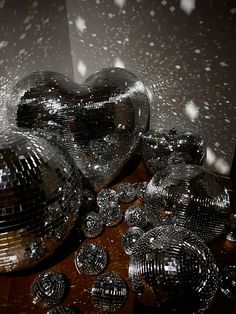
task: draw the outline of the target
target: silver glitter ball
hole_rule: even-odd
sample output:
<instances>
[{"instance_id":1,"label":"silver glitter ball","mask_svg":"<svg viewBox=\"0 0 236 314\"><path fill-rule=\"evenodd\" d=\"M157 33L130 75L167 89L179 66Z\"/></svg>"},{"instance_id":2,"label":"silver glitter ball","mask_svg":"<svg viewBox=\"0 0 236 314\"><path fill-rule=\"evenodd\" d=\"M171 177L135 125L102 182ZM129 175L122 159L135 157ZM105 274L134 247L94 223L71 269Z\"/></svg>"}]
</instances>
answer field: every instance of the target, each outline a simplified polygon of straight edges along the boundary
<instances>
[{"instance_id":1,"label":"silver glitter ball","mask_svg":"<svg viewBox=\"0 0 236 314\"><path fill-rule=\"evenodd\" d=\"M131 281L132 287L136 292L139 301L154 308L162 310L166 313L171 313L175 311L178 313L200 313L208 308L217 292L219 280L218 275L218 270L212 254L205 244L194 234L190 231L184 228L172 225L160 226L150 230L142 236L137 242L131 255L129 266L129 277Z\"/></svg>"},{"instance_id":2,"label":"silver glitter ball","mask_svg":"<svg viewBox=\"0 0 236 314\"><path fill-rule=\"evenodd\" d=\"M127 296L127 286L124 280L120 276L113 272L108 272L99 276L92 287L91 294L93 303L96 308L105 312L114 312L118 310L122 307L126 300Z\"/></svg>"},{"instance_id":3,"label":"silver glitter ball","mask_svg":"<svg viewBox=\"0 0 236 314\"><path fill-rule=\"evenodd\" d=\"M97 195L97 204L100 208L115 207L118 205L118 196L115 190L108 188L104 189L102 189Z\"/></svg>"},{"instance_id":4,"label":"silver glitter ball","mask_svg":"<svg viewBox=\"0 0 236 314\"><path fill-rule=\"evenodd\" d=\"M144 233L144 232L141 228L137 227L130 227L122 236L122 245L125 252L125 253L129 255L132 254L134 247L138 240Z\"/></svg>"},{"instance_id":5,"label":"silver glitter ball","mask_svg":"<svg viewBox=\"0 0 236 314\"><path fill-rule=\"evenodd\" d=\"M157 130L151 129L145 133L142 137L142 143L141 147L143 159L145 165L149 172L153 175L167 166L181 163L202 165L206 154L205 146L203 140L199 135L188 132L182 133L174 129L168 130L163 129Z\"/></svg>"},{"instance_id":6,"label":"silver glitter ball","mask_svg":"<svg viewBox=\"0 0 236 314\"><path fill-rule=\"evenodd\" d=\"M84 234L87 238L94 238L100 235L102 232L104 224L103 220L99 214L95 212L92 211L88 213L82 218L82 227Z\"/></svg>"},{"instance_id":7,"label":"silver glitter ball","mask_svg":"<svg viewBox=\"0 0 236 314\"><path fill-rule=\"evenodd\" d=\"M118 205L114 207L109 207L99 208L99 214L102 220L106 226L110 227L115 226L119 224L123 218L123 213L122 213L120 205Z\"/></svg>"},{"instance_id":8,"label":"silver glitter ball","mask_svg":"<svg viewBox=\"0 0 236 314\"><path fill-rule=\"evenodd\" d=\"M148 219L146 209L144 206L141 206L134 204L127 209L125 213L125 219L126 223L130 226L134 226L138 227L143 228L147 225L148 221Z\"/></svg>"},{"instance_id":9,"label":"silver glitter ball","mask_svg":"<svg viewBox=\"0 0 236 314\"><path fill-rule=\"evenodd\" d=\"M0 272L18 271L35 265L53 253L58 246L62 243L74 226L80 212L81 197L82 193L81 180L81 175L78 171L62 152L42 138L27 132L22 132L17 129L8 128L0 133Z\"/></svg>"},{"instance_id":10,"label":"silver glitter ball","mask_svg":"<svg viewBox=\"0 0 236 314\"><path fill-rule=\"evenodd\" d=\"M72 308L68 306L58 305L54 307L48 311L47 310L47 314L74 314L77 312Z\"/></svg>"},{"instance_id":11,"label":"silver glitter ball","mask_svg":"<svg viewBox=\"0 0 236 314\"><path fill-rule=\"evenodd\" d=\"M94 189L98 191L107 186L120 171L137 148L141 135L146 129L149 119L149 99L147 91L143 83L133 74L125 69L117 68L106 68L89 76L83 84L78 85L62 74L48 71L38 71L20 80L13 88L7 110L9 122L18 126L43 131L49 134L53 134L59 143L64 145L78 167L90 182Z\"/></svg>"},{"instance_id":12,"label":"silver glitter ball","mask_svg":"<svg viewBox=\"0 0 236 314\"><path fill-rule=\"evenodd\" d=\"M203 239L208 242L212 241L221 235L224 231L229 219L231 211L230 206L229 194L226 188L221 184L219 180L214 174L200 166L194 165L176 165L168 168L163 171L155 175L149 183L146 190L145 200L149 220L153 225L173 223L191 230Z\"/></svg>"},{"instance_id":13,"label":"silver glitter ball","mask_svg":"<svg viewBox=\"0 0 236 314\"><path fill-rule=\"evenodd\" d=\"M103 247L97 244L93 243L84 246L77 252L75 254L75 265L78 272L85 275L97 275L103 271L107 265L107 254Z\"/></svg>"},{"instance_id":14,"label":"silver glitter ball","mask_svg":"<svg viewBox=\"0 0 236 314\"><path fill-rule=\"evenodd\" d=\"M124 203L128 203L132 202L135 199L136 195L136 190L133 184L129 183L122 183L118 185L116 191L117 194L120 202Z\"/></svg>"},{"instance_id":15,"label":"silver glitter ball","mask_svg":"<svg viewBox=\"0 0 236 314\"><path fill-rule=\"evenodd\" d=\"M65 282L63 276L59 273L51 271L47 272L45 272L38 275L34 280L31 286L31 291L32 303L42 308L50 308L60 303L63 298L65 291Z\"/></svg>"},{"instance_id":16,"label":"silver glitter ball","mask_svg":"<svg viewBox=\"0 0 236 314\"><path fill-rule=\"evenodd\" d=\"M231 265L224 268L221 274L221 277L220 288L223 294L229 298L232 301L236 302L236 265Z\"/></svg>"}]
</instances>

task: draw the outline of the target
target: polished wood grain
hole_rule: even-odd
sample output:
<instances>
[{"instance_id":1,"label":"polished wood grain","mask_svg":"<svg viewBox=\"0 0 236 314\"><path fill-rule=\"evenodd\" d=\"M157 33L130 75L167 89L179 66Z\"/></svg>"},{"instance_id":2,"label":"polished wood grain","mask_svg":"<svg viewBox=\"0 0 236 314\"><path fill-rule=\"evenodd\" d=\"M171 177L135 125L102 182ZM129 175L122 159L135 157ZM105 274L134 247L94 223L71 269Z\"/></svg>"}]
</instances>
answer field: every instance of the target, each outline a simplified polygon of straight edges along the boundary
<instances>
[{"instance_id":1,"label":"polished wood grain","mask_svg":"<svg viewBox=\"0 0 236 314\"><path fill-rule=\"evenodd\" d=\"M79 313L98 313L91 303L90 290L97 276L83 276L76 271L74 264L74 252L79 249L82 244L95 242L100 244L107 250L109 257L109 262L105 271L115 271L125 279L127 283L129 292L126 304L116 313L142 313L145 309L136 305L135 296L131 289L128 277L128 268L129 258L124 252L121 245L121 235L129 228L124 221L115 227L106 227L101 235L94 239L86 239L82 241L78 230L74 230L71 235L54 255L54 256L44 263L33 269L25 271L21 273L0 275L0 313L20 314L31 313L46 313L46 311L34 306L31 301L30 290L31 284L36 275L42 271L51 270L60 272L65 276L67 283L67 289L63 303L65 305L70 305L77 309ZM236 264L236 244L220 238L210 246L221 270L226 265ZM128 164L124 173L111 185L115 188L118 183L123 182L139 182L149 180L150 176L145 169L142 163L137 164L137 159ZM219 292L207 314L219 313L232 314L236 312L235 308L236 304L230 301L223 295ZM233 207L235 208L235 194L227 178L221 177L222 182L229 187ZM130 205L122 205L122 210L124 210ZM139 204L140 200L137 199L134 201Z\"/></svg>"}]
</instances>

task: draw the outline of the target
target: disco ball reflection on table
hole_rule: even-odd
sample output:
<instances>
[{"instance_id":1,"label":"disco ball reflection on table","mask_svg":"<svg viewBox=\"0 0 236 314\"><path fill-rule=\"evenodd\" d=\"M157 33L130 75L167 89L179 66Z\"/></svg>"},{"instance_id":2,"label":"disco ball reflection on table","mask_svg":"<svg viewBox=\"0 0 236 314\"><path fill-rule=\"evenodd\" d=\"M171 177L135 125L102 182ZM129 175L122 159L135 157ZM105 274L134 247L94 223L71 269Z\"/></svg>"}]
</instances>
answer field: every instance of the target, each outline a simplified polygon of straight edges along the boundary
<instances>
[{"instance_id":1,"label":"disco ball reflection on table","mask_svg":"<svg viewBox=\"0 0 236 314\"><path fill-rule=\"evenodd\" d=\"M208 243L221 235L224 231L229 219L231 211L230 206L229 194L226 188L221 184L219 180L214 174L200 166L180 164L169 167L155 175L148 184L145 195L145 202L149 221L152 225L165 224L175 224L191 230Z\"/></svg>"},{"instance_id":2,"label":"disco ball reflection on table","mask_svg":"<svg viewBox=\"0 0 236 314\"><path fill-rule=\"evenodd\" d=\"M136 292L138 301L152 308L158 308L157 313L173 313L200 313L209 307L216 293L218 286L218 269L216 265L212 254L205 244L194 234L190 231L184 228L171 225L166 226L160 226L152 229L139 238L131 255L129 266L129 277L131 281L132 287Z\"/></svg>"},{"instance_id":3,"label":"disco ball reflection on table","mask_svg":"<svg viewBox=\"0 0 236 314\"><path fill-rule=\"evenodd\" d=\"M42 71L36 72L20 80L13 89L8 107L8 119L10 123L22 127L40 130L56 138L60 145L64 145L78 167L90 182L94 189L98 191L105 187L120 171L138 146L141 134L146 130L149 119L149 98L144 85L135 75L125 69L117 68L106 68L88 77L84 83L79 85L73 82L62 74L48 71Z\"/></svg>"},{"instance_id":4,"label":"disco ball reflection on table","mask_svg":"<svg viewBox=\"0 0 236 314\"><path fill-rule=\"evenodd\" d=\"M181 132L174 129L169 130L161 129L160 130L150 129L143 134L142 139L142 143L141 147L143 159L145 165L149 172L153 175L157 172L172 164L177 164L181 163L202 165L206 154L206 151L203 139L199 135L188 132Z\"/></svg>"},{"instance_id":5,"label":"disco ball reflection on table","mask_svg":"<svg viewBox=\"0 0 236 314\"><path fill-rule=\"evenodd\" d=\"M65 238L73 227L78 216L80 208L82 190L81 189L81 175L61 152L42 138L16 129L6 129L0 133L0 245L0 272L17 271L35 265L53 252Z\"/></svg>"}]
</instances>

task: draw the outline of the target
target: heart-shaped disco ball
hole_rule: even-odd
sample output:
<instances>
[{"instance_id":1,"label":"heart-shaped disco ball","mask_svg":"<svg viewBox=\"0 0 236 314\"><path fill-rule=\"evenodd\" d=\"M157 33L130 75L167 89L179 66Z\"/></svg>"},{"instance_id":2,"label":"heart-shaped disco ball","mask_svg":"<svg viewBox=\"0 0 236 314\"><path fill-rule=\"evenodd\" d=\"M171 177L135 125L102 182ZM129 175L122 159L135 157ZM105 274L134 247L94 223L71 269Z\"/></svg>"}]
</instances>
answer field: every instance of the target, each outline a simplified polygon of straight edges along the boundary
<instances>
[{"instance_id":1,"label":"heart-shaped disco ball","mask_svg":"<svg viewBox=\"0 0 236 314\"><path fill-rule=\"evenodd\" d=\"M157 172L172 164L177 164L181 163L202 165L206 154L206 151L203 139L199 135L188 132L181 132L174 129L168 130L162 129L158 130L150 129L142 136L142 143L141 147L144 163L149 172L153 175Z\"/></svg>"},{"instance_id":2,"label":"heart-shaped disco ball","mask_svg":"<svg viewBox=\"0 0 236 314\"><path fill-rule=\"evenodd\" d=\"M152 309L156 309L155 313L201 313L209 307L217 291L219 281L218 270L213 257L210 251L204 243L194 234L190 231L182 227L178 227L173 225L161 226L152 229L139 238L134 247L129 264L129 275L133 288L137 293L139 301Z\"/></svg>"},{"instance_id":3,"label":"heart-shaped disco ball","mask_svg":"<svg viewBox=\"0 0 236 314\"><path fill-rule=\"evenodd\" d=\"M149 100L147 92L142 82L134 75L126 70L119 68L106 68L92 75L81 85L75 84L62 74L42 71L34 73L19 81L13 89L10 102L8 106L8 117L11 124L17 122L17 126L43 130L54 135L67 150L73 158L77 166L88 179L97 192L108 184L119 172L137 147L141 135L146 129L149 119Z\"/></svg>"},{"instance_id":4,"label":"heart-shaped disco ball","mask_svg":"<svg viewBox=\"0 0 236 314\"><path fill-rule=\"evenodd\" d=\"M82 193L81 186L81 175L78 171L59 150L50 145L45 139L14 129L6 129L0 133L0 272L17 271L35 265L53 252L65 238L74 225L79 213Z\"/></svg>"},{"instance_id":5,"label":"heart-shaped disco ball","mask_svg":"<svg viewBox=\"0 0 236 314\"><path fill-rule=\"evenodd\" d=\"M192 231L207 242L214 240L224 232L226 224L228 223L231 211L230 206L229 193L214 174L200 166L194 165L177 164L166 168L161 172L156 173L147 186L146 192L144 197L149 221L154 225L169 223L184 227Z\"/></svg>"}]
</instances>

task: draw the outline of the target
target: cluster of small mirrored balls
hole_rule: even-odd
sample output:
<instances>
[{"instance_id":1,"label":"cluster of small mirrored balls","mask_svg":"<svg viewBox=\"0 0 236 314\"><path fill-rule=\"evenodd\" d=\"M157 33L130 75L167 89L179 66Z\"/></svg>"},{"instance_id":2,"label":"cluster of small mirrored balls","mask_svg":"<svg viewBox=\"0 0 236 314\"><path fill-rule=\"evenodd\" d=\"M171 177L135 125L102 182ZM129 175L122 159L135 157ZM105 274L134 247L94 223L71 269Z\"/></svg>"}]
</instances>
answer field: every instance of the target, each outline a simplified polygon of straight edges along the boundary
<instances>
[{"instance_id":1,"label":"cluster of small mirrored balls","mask_svg":"<svg viewBox=\"0 0 236 314\"><path fill-rule=\"evenodd\" d=\"M86 276L98 276L91 289L92 302L97 309L107 312L113 312L122 307L127 297L127 285L123 279L117 274L113 272L105 272L101 274L107 266L108 259L108 255L105 249L100 245L96 243L90 243L82 246L75 254L74 262L77 271ZM137 184L125 183L118 185L116 190L109 188L103 189L97 194L96 201L98 209L91 210L94 205L93 195L87 190L85 197L86 206L90 209L81 219L82 229L86 238L96 238L102 233L104 226L110 227L115 226L120 223L123 218L123 214L120 203L130 203L134 201L136 197L143 199L144 193L148 182L142 182ZM65 282L61 274L54 272L46 272L37 276L34 281L31 288L32 302L37 305L43 308L50 308L48 313L52 314L61 313L74 313L74 309L60 304L63 300L65 289ZM125 217L125 221L130 228L123 234L121 240L125 254L130 255L136 242L145 232L139 227L144 227L147 221L144 206L132 205L126 210Z\"/></svg>"}]
</instances>

